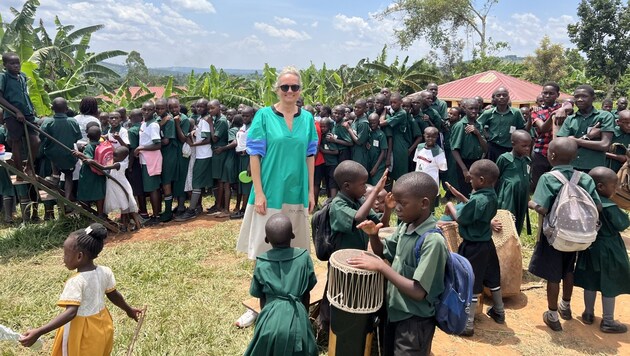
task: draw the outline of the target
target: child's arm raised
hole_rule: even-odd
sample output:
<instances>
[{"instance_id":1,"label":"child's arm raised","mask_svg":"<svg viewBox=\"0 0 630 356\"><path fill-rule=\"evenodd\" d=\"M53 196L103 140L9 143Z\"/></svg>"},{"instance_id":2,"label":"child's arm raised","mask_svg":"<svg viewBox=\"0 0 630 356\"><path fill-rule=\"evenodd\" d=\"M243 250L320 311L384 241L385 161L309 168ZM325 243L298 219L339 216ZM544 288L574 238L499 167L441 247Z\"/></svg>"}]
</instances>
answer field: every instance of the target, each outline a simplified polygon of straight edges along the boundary
<instances>
[{"instance_id":1,"label":"child's arm raised","mask_svg":"<svg viewBox=\"0 0 630 356\"><path fill-rule=\"evenodd\" d=\"M357 211L354 218L354 222L362 222L366 220L379 193L385 186L387 179L388 173L388 169L385 169L384 173L379 181L372 191L365 200L361 207Z\"/></svg>"},{"instance_id":2,"label":"child's arm raised","mask_svg":"<svg viewBox=\"0 0 630 356\"><path fill-rule=\"evenodd\" d=\"M126 312L127 316L133 319L137 322L139 316L142 312L142 310L129 306L122 295L116 290L112 291L113 292L106 293L107 298L115 305L121 309Z\"/></svg>"},{"instance_id":3,"label":"child's arm raised","mask_svg":"<svg viewBox=\"0 0 630 356\"><path fill-rule=\"evenodd\" d=\"M464 203L468 202L469 199L466 197L449 183L448 182L444 182L446 186L449 190L459 201Z\"/></svg>"},{"instance_id":4,"label":"child's arm raised","mask_svg":"<svg viewBox=\"0 0 630 356\"><path fill-rule=\"evenodd\" d=\"M68 305L64 311L52 320L47 324L39 328L26 331L23 335L18 341L25 347L29 347L33 345L37 340L41 336L64 325L74 319L77 313L79 306L77 305Z\"/></svg>"},{"instance_id":5,"label":"child's arm raised","mask_svg":"<svg viewBox=\"0 0 630 356\"><path fill-rule=\"evenodd\" d=\"M419 282L412 279L409 279L399 274L391 267L380 258L371 255L367 253L363 253L360 255L352 258L347 261L352 266L363 269L380 272L389 281L402 293L417 301L423 300L426 296L426 292L422 287Z\"/></svg>"}]
</instances>

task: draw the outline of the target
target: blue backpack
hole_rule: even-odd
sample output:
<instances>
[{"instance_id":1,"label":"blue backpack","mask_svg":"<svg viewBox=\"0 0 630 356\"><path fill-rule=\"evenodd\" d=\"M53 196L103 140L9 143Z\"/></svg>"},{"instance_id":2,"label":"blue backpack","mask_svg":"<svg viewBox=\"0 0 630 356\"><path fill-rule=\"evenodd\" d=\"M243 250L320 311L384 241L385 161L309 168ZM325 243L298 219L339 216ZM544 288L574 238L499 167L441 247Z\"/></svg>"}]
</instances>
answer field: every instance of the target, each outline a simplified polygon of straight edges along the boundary
<instances>
[{"instance_id":1,"label":"blue backpack","mask_svg":"<svg viewBox=\"0 0 630 356\"><path fill-rule=\"evenodd\" d=\"M444 281L444 291L440 294L439 299L435 306L435 315L437 326L447 334L458 335L464 331L469 313L474 311L470 310L473 293L474 275L470 262L464 257L456 253L450 252L446 262ZM420 250L427 235L431 233L437 233L443 236L441 229L437 228L423 233L418 239L414 248L414 254L419 264L420 256Z\"/></svg>"}]
</instances>

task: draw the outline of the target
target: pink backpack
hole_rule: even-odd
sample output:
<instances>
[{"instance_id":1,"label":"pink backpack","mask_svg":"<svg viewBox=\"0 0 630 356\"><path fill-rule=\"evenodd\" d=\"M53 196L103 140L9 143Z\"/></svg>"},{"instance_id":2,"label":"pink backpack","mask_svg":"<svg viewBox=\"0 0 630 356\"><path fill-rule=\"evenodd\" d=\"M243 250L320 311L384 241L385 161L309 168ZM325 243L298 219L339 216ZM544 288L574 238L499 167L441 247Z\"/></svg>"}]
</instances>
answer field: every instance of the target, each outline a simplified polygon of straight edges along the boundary
<instances>
[{"instance_id":1,"label":"pink backpack","mask_svg":"<svg viewBox=\"0 0 630 356\"><path fill-rule=\"evenodd\" d=\"M99 144L95 149L94 160L98 163L103 166L108 166L113 164L113 159L114 149L112 145L109 141L104 141ZM92 171L96 174L101 175L105 175L95 167L90 167Z\"/></svg>"}]
</instances>

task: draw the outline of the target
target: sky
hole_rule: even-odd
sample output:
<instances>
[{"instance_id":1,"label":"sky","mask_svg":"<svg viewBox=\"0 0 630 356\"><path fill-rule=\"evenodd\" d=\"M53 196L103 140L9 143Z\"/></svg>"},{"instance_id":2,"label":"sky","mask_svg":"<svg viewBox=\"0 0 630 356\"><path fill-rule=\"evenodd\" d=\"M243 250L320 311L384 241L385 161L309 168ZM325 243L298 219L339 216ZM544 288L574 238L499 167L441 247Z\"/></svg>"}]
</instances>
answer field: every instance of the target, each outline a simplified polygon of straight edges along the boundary
<instances>
[{"instance_id":1,"label":"sky","mask_svg":"<svg viewBox=\"0 0 630 356\"><path fill-rule=\"evenodd\" d=\"M336 68L343 64L353 66L362 58L374 59L387 43L389 58L409 56L411 61L426 57L431 49L422 38L405 50L398 48L392 32L401 25L393 18L377 19L373 16L386 8L392 1L376 0L243 0L52 0L42 0L35 17L43 21L50 34L55 33L54 18L58 16L62 24L74 25L78 28L102 23L105 28L93 34L90 50L97 52L116 49L140 52L148 67L167 67L178 66L207 68L212 64L220 68L241 69L260 69L267 63L274 67L293 65L303 69L313 63L319 68L325 63L328 68ZM497 54L524 56L532 54L544 36L548 35L553 42L572 47L566 32L567 24L577 22L576 10L579 0L550 1L546 0L500 0L493 8L488 19L487 33L495 41L507 41L511 47ZM13 19L9 7L21 8L24 0L0 0L0 13L5 22ZM469 46L464 53L465 58L472 54ZM113 61L124 64L124 57ZM472 38L471 44L479 38Z\"/></svg>"}]
</instances>

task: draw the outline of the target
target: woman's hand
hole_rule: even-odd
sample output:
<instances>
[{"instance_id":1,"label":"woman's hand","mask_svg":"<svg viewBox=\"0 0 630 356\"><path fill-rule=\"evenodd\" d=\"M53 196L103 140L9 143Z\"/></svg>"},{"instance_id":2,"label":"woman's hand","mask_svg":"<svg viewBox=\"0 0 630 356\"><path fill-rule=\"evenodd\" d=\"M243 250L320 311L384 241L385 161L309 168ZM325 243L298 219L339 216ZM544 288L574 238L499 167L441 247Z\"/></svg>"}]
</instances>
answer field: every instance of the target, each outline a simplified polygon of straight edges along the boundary
<instances>
[{"instance_id":1,"label":"woman's hand","mask_svg":"<svg viewBox=\"0 0 630 356\"><path fill-rule=\"evenodd\" d=\"M310 192L309 193L309 200L308 213L311 214L315 208L315 202L314 193Z\"/></svg>"},{"instance_id":2,"label":"woman's hand","mask_svg":"<svg viewBox=\"0 0 630 356\"><path fill-rule=\"evenodd\" d=\"M262 215L266 215L267 209L267 201L266 197L264 193L258 194L256 192L255 197L255 210L258 214ZM310 201L309 204L310 206Z\"/></svg>"}]
</instances>

